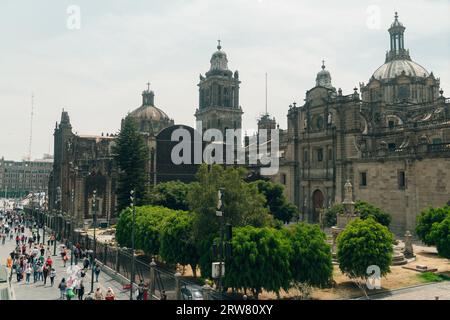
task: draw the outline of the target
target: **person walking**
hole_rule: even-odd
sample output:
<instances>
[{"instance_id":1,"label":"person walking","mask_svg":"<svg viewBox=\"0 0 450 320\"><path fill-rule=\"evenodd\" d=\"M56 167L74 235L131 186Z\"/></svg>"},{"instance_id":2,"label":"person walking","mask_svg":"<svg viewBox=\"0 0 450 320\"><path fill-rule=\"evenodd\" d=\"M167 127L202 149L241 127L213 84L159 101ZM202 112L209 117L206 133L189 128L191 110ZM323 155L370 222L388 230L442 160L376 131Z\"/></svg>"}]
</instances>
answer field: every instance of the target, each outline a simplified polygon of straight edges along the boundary
<instances>
[{"instance_id":1,"label":"person walking","mask_svg":"<svg viewBox=\"0 0 450 320\"><path fill-rule=\"evenodd\" d=\"M60 284L59 282L58 288L60 291L60 300L64 300L65 295L67 287L66 281L65 278L62 278Z\"/></svg>"},{"instance_id":2,"label":"person walking","mask_svg":"<svg viewBox=\"0 0 450 320\"><path fill-rule=\"evenodd\" d=\"M103 293L100 287L97 287L97 288L94 294L94 300L103 300L104 296L103 298Z\"/></svg>"},{"instance_id":3,"label":"person walking","mask_svg":"<svg viewBox=\"0 0 450 320\"><path fill-rule=\"evenodd\" d=\"M50 275L51 287L53 287L55 278L56 276L56 270L53 268L51 268Z\"/></svg>"},{"instance_id":4,"label":"person walking","mask_svg":"<svg viewBox=\"0 0 450 320\"><path fill-rule=\"evenodd\" d=\"M99 275L101 271L101 269L99 265L97 263L94 269L94 272L96 280L97 283L98 281Z\"/></svg>"},{"instance_id":5,"label":"person walking","mask_svg":"<svg viewBox=\"0 0 450 320\"><path fill-rule=\"evenodd\" d=\"M28 264L25 270L26 278L26 284L30 284L30 279L32 271L32 269L30 264Z\"/></svg>"},{"instance_id":6,"label":"person walking","mask_svg":"<svg viewBox=\"0 0 450 320\"><path fill-rule=\"evenodd\" d=\"M141 279L139 284L138 287L138 291L137 300L143 300L144 290L145 289L143 280Z\"/></svg>"},{"instance_id":7,"label":"person walking","mask_svg":"<svg viewBox=\"0 0 450 320\"><path fill-rule=\"evenodd\" d=\"M85 257L83 261L83 268L86 270L89 268L90 262L88 257Z\"/></svg>"},{"instance_id":8,"label":"person walking","mask_svg":"<svg viewBox=\"0 0 450 320\"><path fill-rule=\"evenodd\" d=\"M63 253L63 258L62 256L63 262L63 266L66 267L66 264L68 260L69 259L66 251Z\"/></svg>"},{"instance_id":9,"label":"person walking","mask_svg":"<svg viewBox=\"0 0 450 320\"><path fill-rule=\"evenodd\" d=\"M115 295L113 289L110 287L109 287L105 296L105 300L115 300Z\"/></svg>"},{"instance_id":10,"label":"person walking","mask_svg":"<svg viewBox=\"0 0 450 320\"><path fill-rule=\"evenodd\" d=\"M83 300L84 292L85 294L84 279L82 278L78 281L77 288L78 300Z\"/></svg>"},{"instance_id":11,"label":"person walking","mask_svg":"<svg viewBox=\"0 0 450 320\"><path fill-rule=\"evenodd\" d=\"M49 267L46 263L46 265L44 265L43 270L43 274L44 286L46 285L48 274L49 276L50 265Z\"/></svg>"},{"instance_id":12,"label":"person walking","mask_svg":"<svg viewBox=\"0 0 450 320\"><path fill-rule=\"evenodd\" d=\"M36 283L39 279L39 263L38 261L33 264L33 282Z\"/></svg>"},{"instance_id":13,"label":"person walking","mask_svg":"<svg viewBox=\"0 0 450 320\"><path fill-rule=\"evenodd\" d=\"M70 288L69 286L66 290L66 296L67 300L72 300L73 297L75 297L74 289L72 285Z\"/></svg>"}]
</instances>

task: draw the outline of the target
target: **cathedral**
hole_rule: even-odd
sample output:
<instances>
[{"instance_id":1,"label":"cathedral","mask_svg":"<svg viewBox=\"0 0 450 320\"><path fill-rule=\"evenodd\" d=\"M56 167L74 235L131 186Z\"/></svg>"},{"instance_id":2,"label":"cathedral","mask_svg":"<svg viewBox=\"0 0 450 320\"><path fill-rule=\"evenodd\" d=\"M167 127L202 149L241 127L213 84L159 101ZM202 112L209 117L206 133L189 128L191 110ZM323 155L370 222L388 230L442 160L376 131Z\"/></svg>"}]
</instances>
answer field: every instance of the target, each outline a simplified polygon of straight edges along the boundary
<instances>
[{"instance_id":1,"label":"cathedral","mask_svg":"<svg viewBox=\"0 0 450 320\"><path fill-rule=\"evenodd\" d=\"M392 215L391 230L400 235L407 230L414 231L417 217L423 209L429 206L442 206L450 200L450 100L444 97L439 78L411 59L409 50L405 48L405 26L399 21L397 13L389 30L390 50L386 53L385 62L373 73L367 84L363 83L347 96L333 86L331 75L324 63L316 78L316 86L306 92L305 103L300 106L290 106L288 113L288 127L282 148L284 152L279 173L275 180L285 184L288 196L298 207L303 214L302 219L311 222L318 222L321 210L343 201L345 184L348 179L353 185L355 200L369 201Z\"/></svg>"},{"instance_id":2,"label":"cathedral","mask_svg":"<svg viewBox=\"0 0 450 320\"><path fill-rule=\"evenodd\" d=\"M348 179L353 185L355 200L369 201L392 215L391 230L398 234L414 230L417 215L427 206L441 206L450 200L450 100L443 96L439 79L413 60L405 46L405 28L400 22L397 15L389 29L390 49L386 54L384 64L373 73L367 84L363 83L350 94L344 94L333 86L331 75L324 62L316 77L316 85L306 92L305 103L301 105L291 105L287 111L287 130L280 130L280 170L271 179L284 185L287 197L299 208L301 221L319 222L320 211L342 201L344 196L344 185ZM118 172L111 150L116 135L82 136L73 133L68 113L64 110L54 132L54 165L49 186L51 207L69 216L77 227L92 223L93 191L96 190L96 213L101 222L114 222L117 216L115 194ZM187 125L177 124L162 109L155 106L155 93L148 88L142 94L142 105L130 113L149 149L148 169L150 185L172 180L193 181L199 164L175 165L170 161L171 151L176 143L171 140L172 133L181 127L193 135L195 130ZM209 70L200 79L198 84L199 98L195 116L203 131L214 128L224 133L227 129L241 129L243 111L239 101L240 80L239 72L228 69L228 58L219 41L216 52L211 57ZM279 129L275 119L266 113L258 121L258 129ZM259 165L247 166L258 176ZM246 136L245 148L249 140Z\"/></svg>"},{"instance_id":3,"label":"cathedral","mask_svg":"<svg viewBox=\"0 0 450 320\"><path fill-rule=\"evenodd\" d=\"M114 223L118 214L116 210L116 192L118 177L118 170L112 151L116 135L87 136L74 134L68 112L63 110L60 122L56 124L54 132L54 162L49 181L49 204L51 209L61 213L57 223L62 224L71 222L73 227L82 227L93 222L94 196L95 190L95 213L99 223ZM178 129L185 129L194 137L194 129L186 125L178 125L160 108L155 105L155 93L148 87L142 94L142 105L129 114L143 138L149 151L149 158L147 163L148 181L150 185L173 180L188 182L194 181L198 167L193 158L190 164L174 165L171 160L171 152L177 142L171 141L172 133ZM228 128L240 129L242 125L242 109L239 103L239 73L229 70L227 54L223 51L219 41L216 52L211 57L209 71L200 76L199 91L199 104L195 114L196 119L203 124L203 131L214 127L224 133ZM192 155L196 142L191 141ZM201 151L206 146L202 142Z\"/></svg>"}]
</instances>

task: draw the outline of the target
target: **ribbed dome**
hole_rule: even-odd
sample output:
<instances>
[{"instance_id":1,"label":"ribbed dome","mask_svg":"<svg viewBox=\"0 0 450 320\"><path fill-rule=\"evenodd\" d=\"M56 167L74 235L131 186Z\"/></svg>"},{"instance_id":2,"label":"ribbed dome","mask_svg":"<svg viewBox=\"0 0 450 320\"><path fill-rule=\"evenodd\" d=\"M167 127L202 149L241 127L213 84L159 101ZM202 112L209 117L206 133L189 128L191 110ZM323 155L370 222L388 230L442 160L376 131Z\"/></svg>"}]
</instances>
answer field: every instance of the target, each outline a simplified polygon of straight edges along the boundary
<instances>
[{"instance_id":1,"label":"ribbed dome","mask_svg":"<svg viewBox=\"0 0 450 320\"><path fill-rule=\"evenodd\" d=\"M429 72L425 68L413 61L405 59L399 59L397 60L393 60L386 63L380 67L374 72L373 77L378 80L385 80L392 79L400 75L404 72L406 76L422 77L424 78L429 76Z\"/></svg>"},{"instance_id":2,"label":"ribbed dome","mask_svg":"<svg viewBox=\"0 0 450 320\"><path fill-rule=\"evenodd\" d=\"M170 120L170 119L167 114L160 109L154 106L146 105L144 105L135 110L130 114L133 118L151 120L149 119L156 121L166 120Z\"/></svg>"}]
</instances>

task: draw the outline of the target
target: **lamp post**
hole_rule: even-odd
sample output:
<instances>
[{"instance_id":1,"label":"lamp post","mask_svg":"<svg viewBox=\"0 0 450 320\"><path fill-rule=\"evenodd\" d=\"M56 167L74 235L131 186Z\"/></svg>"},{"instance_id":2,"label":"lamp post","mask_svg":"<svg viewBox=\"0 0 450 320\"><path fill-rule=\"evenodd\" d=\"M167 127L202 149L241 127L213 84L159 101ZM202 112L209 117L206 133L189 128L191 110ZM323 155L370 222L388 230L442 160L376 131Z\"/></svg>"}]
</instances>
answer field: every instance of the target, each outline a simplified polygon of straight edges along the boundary
<instances>
[{"instance_id":1,"label":"lamp post","mask_svg":"<svg viewBox=\"0 0 450 320\"><path fill-rule=\"evenodd\" d=\"M131 247L132 261L131 273L130 282L130 300L133 300L133 286L135 275L135 197L134 195L135 191L131 189L130 194L130 198L132 210L132 224L131 241L132 249Z\"/></svg>"},{"instance_id":2,"label":"lamp post","mask_svg":"<svg viewBox=\"0 0 450 320\"><path fill-rule=\"evenodd\" d=\"M57 220L58 215L56 213L55 215L54 228L53 232L53 236L52 236L54 240L53 241L54 246L53 251L53 256L56 256L56 233L57 225L59 225L59 223ZM59 208L58 212L61 213L62 211L62 201L61 189L59 186L57 189L57 200L59 204Z\"/></svg>"},{"instance_id":3,"label":"lamp post","mask_svg":"<svg viewBox=\"0 0 450 320\"><path fill-rule=\"evenodd\" d=\"M93 256L91 267L92 271L91 276L91 294L94 293L94 267L96 256L96 195L97 191L95 189L93 192L93 215L94 233L94 237L93 254L92 252Z\"/></svg>"}]
</instances>

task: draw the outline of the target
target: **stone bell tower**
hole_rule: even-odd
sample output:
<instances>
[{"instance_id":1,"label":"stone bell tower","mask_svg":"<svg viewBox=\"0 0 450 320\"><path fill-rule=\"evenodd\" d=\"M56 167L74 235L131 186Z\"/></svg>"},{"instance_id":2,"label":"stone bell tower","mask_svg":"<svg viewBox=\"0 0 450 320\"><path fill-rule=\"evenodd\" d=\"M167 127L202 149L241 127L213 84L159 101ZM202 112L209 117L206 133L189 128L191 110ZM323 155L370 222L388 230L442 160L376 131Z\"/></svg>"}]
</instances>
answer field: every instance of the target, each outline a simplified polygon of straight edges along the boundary
<instances>
[{"instance_id":1,"label":"stone bell tower","mask_svg":"<svg viewBox=\"0 0 450 320\"><path fill-rule=\"evenodd\" d=\"M196 120L202 122L203 131L213 128L221 131L225 135L225 129L241 129L242 125L242 110L239 104L239 95L240 83L238 71L233 72L228 69L228 62L227 55L223 50L219 39L217 50L212 56L210 69L204 76L200 74L199 93L199 106L195 114Z\"/></svg>"}]
</instances>

